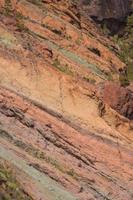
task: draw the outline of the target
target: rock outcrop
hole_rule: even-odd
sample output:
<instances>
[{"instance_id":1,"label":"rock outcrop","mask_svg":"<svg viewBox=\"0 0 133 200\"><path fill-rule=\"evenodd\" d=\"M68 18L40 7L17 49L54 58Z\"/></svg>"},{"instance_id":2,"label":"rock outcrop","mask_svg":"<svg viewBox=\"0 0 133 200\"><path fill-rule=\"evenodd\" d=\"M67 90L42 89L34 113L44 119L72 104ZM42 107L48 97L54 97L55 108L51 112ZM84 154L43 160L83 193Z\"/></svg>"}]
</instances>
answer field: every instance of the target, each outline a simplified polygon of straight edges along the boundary
<instances>
[{"instance_id":1,"label":"rock outcrop","mask_svg":"<svg viewBox=\"0 0 133 200\"><path fill-rule=\"evenodd\" d=\"M120 200L132 200L133 176L133 150L133 135L132 114L132 98L127 89L119 86L120 84L119 71L125 79L127 67L118 57L119 48L102 33L91 18L86 18L78 9L76 5L77 1L63 0L41 0L7 0L2 2L0 10L0 162L6 162L13 170L17 180L27 197L36 200L51 200L55 199L68 200L109 200L113 199ZM0 192L3 185L0 172Z\"/></svg>"},{"instance_id":2,"label":"rock outcrop","mask_svg":"<svg viewBox=\"0 0 133 200\"><path fill-rule=\"evenodd\" d=\"M113 33L115 33L120 30L121 26L125 24L125 20L128 15L132 12L132 5L133 1L131 0L93 0L89 1L85 0L80 0L79 7L81 8L80 10L84 15L89 16L96 20L98 22L104 22L107 26L112 32Z\"/></svg>"},{"instance_id":3,"label":"rock outcrop","mask_svg":"<svg viewBox=\"0 0 133 200\"><path fill-rule=\"evenodd\" d=\"M104 89L104 93L103 97L104 101L105 102L109 105L114 109L116 110L122 115L130 119L131 120L133 120L133 92L127 88L121 87L117 84L109 83L110 84L106 84Z\"/></svg>"},{"instance_id":4,"label":"rock outcrop","mask_svg":"<svg viewBox=\"0 0 133 200\"><path fill-rule=\"evenodd\" d=\"M97 20L102 21L100 20L107 19L115 19L120 21L124 19L130 14L132 10L132 6L131 6L133 2L132 0L98 0L90 0L92 1L86 0L80 0L80 7L81 5L83 9L89 16L97 18Z\"/></svg>"}]
</instances>

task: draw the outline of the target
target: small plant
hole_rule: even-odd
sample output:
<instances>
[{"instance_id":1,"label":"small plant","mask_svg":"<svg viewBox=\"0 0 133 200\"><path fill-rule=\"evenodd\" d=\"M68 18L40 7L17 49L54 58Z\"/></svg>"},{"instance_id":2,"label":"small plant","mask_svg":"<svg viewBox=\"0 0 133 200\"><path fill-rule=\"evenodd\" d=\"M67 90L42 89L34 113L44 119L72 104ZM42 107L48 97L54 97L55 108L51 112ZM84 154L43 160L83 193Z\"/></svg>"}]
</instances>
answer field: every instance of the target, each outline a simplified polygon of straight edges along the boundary
<instances>
[{"instance_id":1,"label":"small plant","mask_svg":"<svg viewBox=\"0 0 133 200\"><path fill-rule=\"evenodd\" d=\"M74 169L69 169L71 170L67 171L67 174L73 177L75 173L74 174Z\"/></svg>"},{"instance_id":2,"label":"small plant","mask_svg":"<svg viewBox=\"0 0 133 200\"><path fill-rule=\"evenodd\" d=\"M111 81L113 80L113 77L111 73L108 73L107 77L108 75L108 80Z\"/></svg>"},{"instance_id":3,"label":"small plant","mask_svg":"<svg viewBox=\"0 0 133 200\"><path fill-rule=\"evenodd\" d=\"M119 45L119 50L120 48L119 54L119 58L124 62L125 62L128 68L128 72L127 76L128 76L128 80L125 79L124 77L120 75L120 78L119 78L122 85L127 85L129 81L128 81L129 80L133 81L133 52L132 54L133 50L133 14L129 16L128 15L127 22L127 23L123 33L124 33L121 37L118 35L113 36L113 41Z\"/></svg>"},{"instance_id":4,"label":"small plant","mask_svg":"<svg viewBox=\"0 0 133 200\"><path fill-rule=\"evenodd\" d=\"M23 190L20 186L15 177L12 171L6 162L0 159L0 199L3 200L12 200L10 199L19 200L30 200L33 199L29 197Z\"/></svg>"},{"instance_id":5,"label":"small plant","mask_svg":"<svg viewBox=\"0 0 133 200\"><path fill-rule=\"evenodd\" d=\"M92 84L95 84L96 82L96 80L88 77L83 77L84 80Z\"/></svg>"},{"instance_id":6,"label":"small plant","mask_svg":"<svg viewBox=\"0 0 133 200\"><path fill-rule=\"evenodd\" d=\"M3 9L2 13L6 16L11 16L12 14L12 9L10 0L6 0L5 3L4 9Z\"/></svg>"},{"instance_id":7,"label":"small plant","mask_svg":"<svg viewBox=\"0 0 133 200\"><path fill-rule=\"evenodd\" d=\"M58 58L55 58L54 63L53 61L53 66L57 68L59 68L60 64L60 62Z\"/></svg>"},{"instance_id":8,"label":"small plant","mask_svg":"<svg viewBox=\"0 0 133 200\"><path fill-rule=\"evenodd\" d=\"M104 34L108 35L110 32L106 24L107 23L103 23L102 28Z\"/></svg>"},{"instance_id":9,"label":"small plant","mask_svg":"<svg viewBox=\"0 0 133 200\"><path fill-rule=\"evenodd\" d=\"M73 74L71 70L69 69L67 64L63 66L61 65L59 60L60 59L56 58L53 63L53 66L62 72L68 74L68 75L72 75Z\"/></svg>"},{"instance_id":10,"label":"small plant","mask_svg":"<svg viewBox=\"0 0 133 200\"><path fill-rule=\"evenodd\" d=\"M80 45L81 44L81 40L79 39L77 39L76 42L77 45Z\"/></svg>"},{"instance_id":11,"label":"small plant","mask_svg":"<svg viewBox=\"0 0 133 200\"><path fill-rule=\"evenodd\" d=\"M19 31L28 31L28 30L25 26L23 20L24 19L23 15L19 14L21 13L16 12L15 15L16 21L16 25Z\"/></svg>"},{"instance_id":12,"label":"small plant","mask_svg":"<svg viewBox=\"0 0 133 200\"><path fill-rule=\"evenodd\" d=\"M130 84L128 79L127 76L126 76L122 74L120 74L119 77L119 79L121 86L125 87L129 85Z\"/></svg>"},{"instance_id":13,"label":"small plant","mask_svg":"<svg viewBox=\"0 0 133 200\"><path fill-rule=\"evenodd\" d=\"M67 174L77 180L78 180L78 178L76 172L75 173L74 169L69 169L67 172Z\"/></svg>"},{"instance_id":14,"label":"small plant","mask_svg":"<svg viewBox=\"0 0 133 200\"><path fill-rule=\"evenodd\" d=\"M76 44L79 45L81 45L83 39L81 34L80 37L76 40Z\"/></svg>"},{"instance_id":15,"label":"small plant","mask_svg":"<svg viewBox=\"0 0 133 200\"><path fill-rule=\"evenodd\" d=\"M21 21L17 21L16 25L18 29L18 31L22 31L27 32L29 30L23 25L25 24Z\"/></svg>"},{"instance_id":16,"label":"small plant","mask_svg":"<svg viewBox=\"0 0 133 200\"><path fill-rule=\"evenodd\" d=\"M65 37L67 40L71 40L73 38L69 35L65 35Z\"/></svg>"}]
</instances>

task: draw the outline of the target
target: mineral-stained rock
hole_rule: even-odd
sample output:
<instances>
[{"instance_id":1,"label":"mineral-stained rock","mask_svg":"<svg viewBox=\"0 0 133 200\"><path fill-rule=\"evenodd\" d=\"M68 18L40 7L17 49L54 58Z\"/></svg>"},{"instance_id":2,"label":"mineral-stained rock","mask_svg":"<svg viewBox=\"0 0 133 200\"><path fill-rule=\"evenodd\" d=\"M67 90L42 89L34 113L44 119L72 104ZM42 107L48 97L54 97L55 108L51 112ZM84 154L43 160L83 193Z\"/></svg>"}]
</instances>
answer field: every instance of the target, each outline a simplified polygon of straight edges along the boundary
<instances>
[{"instance_id":1,"label":"mineral-stained rock","mask_svg":"<svg viewBox=\"0 0 133 200\"><path fill-rule=\"evenodd\" d=\"M117 110L119 113L132 120L133 120L133 92L130 90L126 88L122 87L118 86L120 85L114 84L110 83L112 84L106 84L105 88L104 89L104 94L103 98L106 103L110 105L113 109Z\"/></svg>"},{"instance_id":2,"label":"mineral-stained rock","mask_svg":"<svg viewBox=\"0 0 133 200\"><path fill-rule=\"evenodd\" d=\"M110 200L114 199L121 200L132 200L133 176L133 158L132 154L133 140L133 126L131 121L132 117L132 93L128 90L119 86L119 77L120 73L125 79L126 73L125 64L117 57L118 50L117 46L102 33L92 19L81 16L76 5L78 1L64 0L5 0L6 4L4 8L0 10L0 158L6 160L13 169L15 175L25 192L35 200L51 200L55 199L68 200ZM88 1L94 5L97 1ZM105 3L105 9L108 6L105 1L100 1ZM0 194L3 186L0 185ZM106 1L111 4L114 1ZM123 114L126 118L120 115L119 113ZM99 97L103 94L103 99ZM99 8L97 4L97 10L97 13ZM13 186L9 183L9 187ZM15 189L15 193L19 190ZM110 80L109 84L106 83Z\"/></svg>"}]
</instances>

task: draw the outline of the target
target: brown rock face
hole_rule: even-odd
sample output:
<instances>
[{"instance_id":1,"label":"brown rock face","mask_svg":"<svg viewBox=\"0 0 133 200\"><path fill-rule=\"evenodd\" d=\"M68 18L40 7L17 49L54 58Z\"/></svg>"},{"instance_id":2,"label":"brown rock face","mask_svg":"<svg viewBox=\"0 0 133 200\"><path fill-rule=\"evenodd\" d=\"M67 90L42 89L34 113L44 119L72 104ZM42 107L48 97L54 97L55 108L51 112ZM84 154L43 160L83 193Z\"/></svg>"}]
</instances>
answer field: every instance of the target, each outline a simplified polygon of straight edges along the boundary
<instances>
[{"instance_id":1,"label":"brown rock face","mask_svg":"<svg viewBox=\"0 0 133 200\"><path fill-rule=\"evenodd\" d=\"M104 91L104 95L103 98L105 102L109 104L112 108L118 111L119 113L132 120L133 118L133 93L132 91L128 89L115 84L107 84L105 87Z\"/></svg>"},{"instance_id":2,"label":"brown rock face","mask_svg":"<svg viewBox=\"0 0 133 200\"><path fill-rule=\"evenodd\" d=\"M80 4L84 10L86 10L88 15L94 17L95 17L99 20L114 18L113 19L121 20L127 16L131 11L131 8L132 0L90 0L92 1L86 0L80 0Z\"/></svg>"},{"instance_id":3,"label":"brown rock face","mask_svg":"<svg viewBox=\"0 0 133 200\"><path fill-rule=\"evenodd\" d=\"M79 11L74 3L79 1L63 0L5 0L5 6L0 11L0 161L6 160L10 167L13 168L15 175L25 193L34 200L121 200L132 200L133 194L132 190L133 186L133 124L127 119L111 108L112 107L120 111L125 108L125 116L132 117L132 105L128 106L131 110L127 112L126 103L132 102L132 98L124 89L111 84L107 86L107 81L119 83L119 73L123 79L126 73L125 64L117 56L114 52L119 52L117 46L99 31L92 19L83 17L79 18ZM110 105L106 105L99 97L104 90L105 96L105 101ZM1 194L1 185L5 189L1 183L1 173L0 176L0 196ZM15 195L17 191L15 186Z\"/></svg>"},{"instance_id":4,"label":"brown rock face","mask_svg":"<svg viewBox=\"0 0 133 200\"><path fill-rule=\"evenodd\" d=\"M94 19L99 22L103 22L107 25L108 29L110 29L112 33L114 33L118 32L118 30L122 28L124 24L123 23L125 22L125 18L132 12L132 0L90 0L92 1L84 0L80 0L79 6L81 11L84 15L92 17Z\"/></svg>"}]
</instances>

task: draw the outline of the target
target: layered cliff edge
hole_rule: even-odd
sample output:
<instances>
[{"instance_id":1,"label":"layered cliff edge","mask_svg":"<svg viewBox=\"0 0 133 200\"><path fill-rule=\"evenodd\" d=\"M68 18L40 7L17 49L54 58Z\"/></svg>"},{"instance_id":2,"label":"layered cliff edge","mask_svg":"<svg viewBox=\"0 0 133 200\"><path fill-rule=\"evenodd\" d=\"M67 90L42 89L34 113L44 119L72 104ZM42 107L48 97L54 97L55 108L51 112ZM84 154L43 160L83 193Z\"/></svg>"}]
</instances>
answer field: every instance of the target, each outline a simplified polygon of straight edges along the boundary
<instances>
[{"instance_id":1,"label":"layered cliff edge","mask_svg":"<svg viewBox=\"0 0 133 200\"><path fill-rule=\"evenodd\" d=\"M84 16L74 1L61 1L11 0L0 0L0 9L0 163L1 161L0 170L0 193L3 200L5 193L8 193L7 199L12 199L12 193L10 189L13 187L14 194L19 190L19 195L24 199L30 198L36 200L74 200L78 199L83 200L113 200L132 200L133 196L132 190L133 186L133 154L132 150L133 144L133 101L132 84L127 87L127 67L119 58L119 47L106 37L91 18ZM17 182L14 183L14 178L8 184L8 170L6 168L10 169ZM13 197L17 199L17 195Z\"/></svg>"},{"instance_id":2,"label":"layered cliff edge","mask_svg":"<svg viewBox=\"0 0 133 200\"><path fill-rule=\"evenodd\" d=\"M87 17L89 16L93 18L95 21L103 24L106 25L109 30L111 34L116 34L116 33L121 31L125 26L127 17L133 13L133 0L94 0L90 1L86 0L79 0L78 3L79 9L81 13Z\"/></svg>"}]
</instances>

